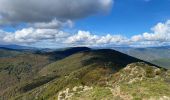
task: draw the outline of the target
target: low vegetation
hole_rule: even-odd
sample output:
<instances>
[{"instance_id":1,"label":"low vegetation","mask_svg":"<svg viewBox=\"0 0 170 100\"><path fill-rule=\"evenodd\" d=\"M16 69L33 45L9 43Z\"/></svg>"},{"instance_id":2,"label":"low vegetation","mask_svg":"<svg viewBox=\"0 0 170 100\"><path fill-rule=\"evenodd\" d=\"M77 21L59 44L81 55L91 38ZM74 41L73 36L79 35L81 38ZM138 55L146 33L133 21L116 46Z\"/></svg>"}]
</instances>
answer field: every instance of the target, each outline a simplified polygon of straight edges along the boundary
<instances>
[{"instance_id":1,"label":"low vegetation","mask_svg":"<svg viewBox=\"0 0 170 100\"><path fill-rule=\"evenodd\" d=\"M154 65L132 57L113 50L106 50L108 49L100 50L85 50L77 52L76 53L63 58L54 62L50 60L51 55L43 54L26 54L15 57L10 58L6 58L0 59L0 70L1 90L3 90L0 95L1 100L6 100L10 99L15 100L22 100L26 98L26 100L59 100L64 98L74 100L135 100L159 98L169 98L170 88L170 71L163 68L158 67ZM10 86L5 88L1 86ZM4 80L8 78L8 81Z\"/></svg>"}]
</instances>

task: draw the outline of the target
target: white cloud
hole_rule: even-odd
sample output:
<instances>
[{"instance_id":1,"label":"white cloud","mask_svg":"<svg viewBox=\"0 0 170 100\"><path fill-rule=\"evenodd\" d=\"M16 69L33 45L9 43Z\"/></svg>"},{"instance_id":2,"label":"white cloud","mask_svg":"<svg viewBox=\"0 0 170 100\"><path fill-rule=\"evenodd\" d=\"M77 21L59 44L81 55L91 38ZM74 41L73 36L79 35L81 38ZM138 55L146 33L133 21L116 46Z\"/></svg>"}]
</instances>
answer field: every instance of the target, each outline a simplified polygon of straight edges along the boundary
<instances>
[{"instance_id":1,"label":"white cloud","mask_svg":"<svg viewBox=\"0 0 170 100\"><path fill-rule=\"evenodd\" d=\"M68 37L66 41L65 42L65 43L70 44L80 45L93 46L102 45L106 45L115 44L113 45L121 44L126 41L126 38L120 35L112 35L108 34L104 36L94 35L91 33L87 31L78 31L78 33L72 36Z\"/></svg>"},{"instance_id":2,"label":"white cloud","mask_svg":"<svg viewBox=\"0 0 170 100\"><path fill-rule=\"evenodd\" d=\"M8 34L4 36L3 39L5 42L10 43L33 43L38 42L44 40L57 40L59 38L63 38L67 36L68 34L62 31L60 31L56 29L42 29L28 28L24 28L24 29L16 31L17 32L11 33L6 33Z\"/></svg>"},{"instance_id":3,"label":"white cloud","mask_svg":"<svg viewBox=\"0 0 170 100\"><path fill-rule=\"evenodd\" d=\"M140 41L148 41L163 42L170 42L170 20L169 20L164 23L159 23L152 28L151 29L152 32L148 33L150 32L146 32L141 35L136 35L132 37L132 41L137 41L135 42Z\"/></svg>"},{"instance_id":4,"label":"white cloud","mask_svg":"<svg viewBox=\"0 0 170 100\"><path fill-rule=\"evenodd\" d=\"M3 41L7 43L17 43L30 44L34 44L38 42L50 41L57 44L61 44L71 46L71 45L84 46L90 46L107 45L120 45L127 44L127 39L124 37L120 35L112 35L108 34L104 36L97 35L93 35L93 34L87 31L78 31L78 33L71 35L65 32L57 30L58 29L41 29L29 28L25 28L17 31L13 33L5 33L5 34L2 38Z\"/></svg>"},{"instance_id":5,"label":"white cloud","mask_svg":"<svg viewBox=\"0 0 170 100\"><path fill-rule=\"evenodd\" d=\"M65 42L65 43L72 44L80 44L78 43L83 44L87 44L85 43L90 44L94 44L96 40L96 39L99 37L95 35L91 35L91 33L87 31L78 31L78 33L72 36L68 37L68 38Z\"/></svg>"},{"instance_id":6,"label":"white cloud","mask_svg":"<svg viewBox=\"0 0 170 100\"><path fill-rule=\"evenodd\" d=\"M151 27L151 32L146 32L142 34L135 35L128 39L129 38L119 35L111 35L109 34L104 36L94 35L93 35L89 32L84 31L80 31L75 35L68 38L67 43L76 44L96 45L102 45L106 44L110 46L110 44L114 46L115 45L126 45L133 46L137 45L144 46L157 46L166 45L170 45L170 20L169 20L164 23L159 23L152 28Z\"/></svg>"},{"instance_id":7,"label":"white cloud","mask_svg":"<svg viewBox=\"0 0 170 100\"><path fill-rule=\"evenodd\" d=\"M9 25L17 25L21 23L25 23L27 24L29 28L24 28L20 30L16 30L16 32L3 32L5 31L0 32L0 34L6 34L2 36L0 36L1 40L7 43L36 43L42 41L56 41L59 43L66 43L67 38L70 39L74 36L66 37L67 33L66 33L62 31L61 30L66 27L72 27L74 22L74 20L80 19L91 15L102 13L107 13L111 8L113 4L113 0L0 0L0 26ZM82 44L86 39L90 39L90 42L94 42L93 38L90 32L89 36L84 36L89 34L87 34L80 36L82 39Z\"/></svg>"},{"instance_id":8,"label":"white cloud","mask_svg":"<svg viewBox=\"0 0 170 100\"><path fill-rule=\"evenodd\" d=\"M72 27L75 20L90 16L91 15L102 13L107 13L111 9L113 2L113 0L0 0L0 26L11 25L20 25L20 23L26 23L29 28L25 28L21 30L17 30L16 32L1 32L0 34L5 33L6 35L1 36L1 41L7 42L10 43L34 43L40 41L44 41L45 39L50 40L59 41L63 37L58 37L58 33L59 34L65 35L66 33L62 31L61 30L66 27Z\"/></svg>"},{"instance_id":9,"label":"white cloud","mask_svg":"<svg viewBox=\"0 0 170 100\"><path fill-rule=\"evenodd\" d=\"M124 45L129 46L153 46L170 45L170 20L169 20L164 23L159 23L152 28L151 27L151 32L146 32L141 34L135 35L129 38L126 37L121 35L113 35L109 34L103 35L98 35L94 33L92 33L88 31L81 31L81 30L76 33L72 34L67 33L63 31L61 31L57 29L53 29L37 28L33 27L27 28L22 29L12 33L13 32L6 32L2 30L0 30L0 36L1 42L12 43L32 43L33 45L37 43L41 44L40 42L46 43L45 42L52 42L50 43L56 45L73 46L108 46L120 46Z\"/></svg>"},{"instance_id":10,"label":"white cloud","mask_svg":"<svg viewBox=\"0 0 170 100\"><path fill-rule=\"evenodd\" d=\"M132 36L131 40L134 42L140 41L144 39L143 38L142 35L134 35L136 36Z\"/></svg>"}]
</instances>

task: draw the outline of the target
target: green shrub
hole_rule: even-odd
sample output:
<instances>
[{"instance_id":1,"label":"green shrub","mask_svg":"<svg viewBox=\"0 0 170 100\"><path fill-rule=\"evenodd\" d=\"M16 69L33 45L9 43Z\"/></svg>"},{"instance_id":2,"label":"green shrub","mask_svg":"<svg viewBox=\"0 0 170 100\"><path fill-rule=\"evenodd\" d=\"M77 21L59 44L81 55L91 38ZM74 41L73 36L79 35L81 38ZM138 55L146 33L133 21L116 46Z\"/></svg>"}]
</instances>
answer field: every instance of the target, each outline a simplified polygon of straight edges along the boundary
<instances>
[{"instance_id":1,"label":"green shrub","mask_svg":"<svg viewBox=\"0 0 170 100\"><path fill-rule=\"evenodd\" d=\"M153 69L153 68L148 66L146 69L146 77L151 78L155 77L155 73Z\"/></svg>"}]
</instances>

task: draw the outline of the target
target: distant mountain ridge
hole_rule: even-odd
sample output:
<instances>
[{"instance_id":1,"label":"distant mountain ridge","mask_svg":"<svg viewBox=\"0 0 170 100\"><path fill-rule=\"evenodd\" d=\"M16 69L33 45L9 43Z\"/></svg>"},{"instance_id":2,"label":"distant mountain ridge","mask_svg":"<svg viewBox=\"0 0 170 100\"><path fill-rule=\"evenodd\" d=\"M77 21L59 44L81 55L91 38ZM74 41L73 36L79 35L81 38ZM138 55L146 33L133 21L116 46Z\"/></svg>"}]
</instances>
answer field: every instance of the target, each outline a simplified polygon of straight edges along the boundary
<instances>
[{"instance_id":1,"label":"distant mountain ridge","mask_svg":"<svg viewBox=\"0 0 170 100\"><path fill-rule=\"evenodd\" d=\"M164 68L169 68L170 70L170 59L169 61L170 57L170 46L164 46L160 47L152 47L140 48L124 47L117 47L113 48L113 49L129 55L137 58L140 59L153 63L159 66L166 67Z\"/></svg>"},{"instance_id":2,"label":"distant mountain ridge","mask_svg":"<svg viewBox=\"0 0 170 100\"><path fill-rule=\"evenodd\" d=\"M24 46L18 45L14 45L10 44L12 45L0 45L0 48L4 48L13 49L20 49L18 50L22 49L20 50L27 49L37 49L34 47Z\"/></svg>"},{"instance_id":3,"label":"distant mountain ridge","mask_svg":"<svg viewBox=\"0 0 170 100\"><path fill-rule=\"evenodd\" d=\"M159 66L165 67L170 69L170 65L169 67L170 61L169 62L170 56L170 46L161 46L157 47L143 47L139 48L135 47L113 47L112 49L119 51L126 54L134 57L140 59L147 61L151 63L153 63ZM27 51L34 53L38 53L42 54L42 53L50 55L52 55L54 60L56 59L60 59L67 56L82 50L83 52L83 48L85 50L89 50L89 48L82 47L78 47L75 49L74 47L64 48L57 49L43 48L38 48L25 46L15 45L0 45L0 49L3 49L15 51L20 51L29 52ZM3 55L8 57L8 53L4 52L5 55ZM101 49L99 48L92 48L95 49ZM12 52L9 53L12 54ZM1 57L3 57L2 55Z\"/></svg>"}]
</instances>

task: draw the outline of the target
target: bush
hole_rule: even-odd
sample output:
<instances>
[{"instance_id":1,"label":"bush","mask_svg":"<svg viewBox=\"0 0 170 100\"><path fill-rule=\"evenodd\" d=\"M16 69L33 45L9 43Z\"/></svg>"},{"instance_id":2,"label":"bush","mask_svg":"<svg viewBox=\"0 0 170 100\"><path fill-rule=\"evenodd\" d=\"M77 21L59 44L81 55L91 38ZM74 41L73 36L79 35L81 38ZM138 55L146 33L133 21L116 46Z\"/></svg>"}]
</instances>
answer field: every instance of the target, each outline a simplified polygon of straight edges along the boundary
<instances>
[{"instance_id":1,"label":"bush","mask_svg":"<svg viewBox=\"0 0 170 100\"><path fill-rule=\"evenodd\" d=\"M146 70L146 77L151 78L155 77L155 73L152 67L147 67Z\"/></svg>"}]
</instances>

